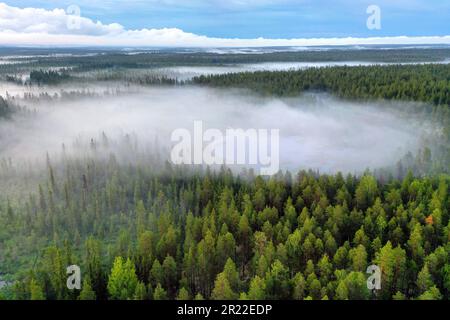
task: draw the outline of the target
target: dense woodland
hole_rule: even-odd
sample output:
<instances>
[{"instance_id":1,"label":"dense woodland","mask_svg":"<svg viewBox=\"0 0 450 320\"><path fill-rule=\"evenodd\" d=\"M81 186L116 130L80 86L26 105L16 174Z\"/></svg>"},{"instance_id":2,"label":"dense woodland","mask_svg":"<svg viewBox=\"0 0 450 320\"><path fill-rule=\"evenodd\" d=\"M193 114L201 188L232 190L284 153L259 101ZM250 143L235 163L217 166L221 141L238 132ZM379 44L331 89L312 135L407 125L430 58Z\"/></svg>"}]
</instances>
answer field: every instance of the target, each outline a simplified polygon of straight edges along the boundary
<instances>
[{"instance_id":1,"label":"dense woodland","mask_svg":"<svg viewBox=\"0 0 450 320\"><path fill-rule=\"evenodd\" d=\"M326 91L343 98L360 99L393 99L405 101L420 101L429 103L433 105L450 105L450 64L431 64L429 65L401 65L385 66L335 67L311 68L307 70L270 72L266 71L254 72L246 72L231 74L204 76L194 78L193 82L197 84L225 87L248 88L267 95L288 96L294 96L306 91Z\"/></svg>"},{"instance_id":2,"label":"dense woodland","mask_svg":"<svg viewBox=\"0 0 450 320\"><path fill-rule=\"evenodd\" d=\"M48 182L39 187L38 195L29 197L21 211L5 202L0 213L2 253L0 264L4 272L11 272L28 259L33 266L5 293L17 299L194 299L443 299L450 297L450 269L449 178L444 176L432 178L414 178L410 172L402 181L386 176L382 184L369 174L363 176L321 175L311 172L300 172L296 175L280 174L267 180L248 174L237 178L225 169L218 173L207 172L196 174L168 165L162 172L147 165L121 166L113 158L109 161L66 162L58 175L48 163ZM65 267L75 263L82 267L84 279L81 292L67 291ZM375 293L367 291L365 268L372 263L382 267L382 290ZM33 254L23 255L30 249Z\"/></svg>"},{"instance_id":3,"label":"dense woodland","mask_svg":"<svg viewBox=\"0 0 450 320\"><path fill-rule=\"evenodd\" d=\"M397 299L450 299L450 110L450 65L413 65L408 66L336 67L298 71L242 73L197 78L186 84L233 88L245 88L267 95L290 97L309 91L327 92L342 98L364 101L385 100L415 101L399 112L419 114L431 118L442 131L432 145L426 146L416 155L407 154L394 170L376 170L360 175L327 175L312 171L284 172L270 178L255 176L251 170L237 175L225 168L216 171L186 168L146 159L124 163L111 154L109 158L95 156L96 145L109 143L106 137L101 141L91 141L92 154L82 158L47 158L42 180L33 192L16 198L0 196L0 279L10 284L0 290L0 299L156 299ZM66 286L66 266L78 264L82 272L82 290L69 291ZM372 292L367 289L367 266L377 264L382 270L381 290ZM0 179L12 178L21 169L6 158L0 164ZM9 113L9 101L1 99L0 114ZM96 58L79 67L87 70L99 63ZM214 59L235 59L231 57L216 55ZM398 53L403 60L410 53ZM432 55L445 55L437 49Z\"/></svg>"}]
</instances>

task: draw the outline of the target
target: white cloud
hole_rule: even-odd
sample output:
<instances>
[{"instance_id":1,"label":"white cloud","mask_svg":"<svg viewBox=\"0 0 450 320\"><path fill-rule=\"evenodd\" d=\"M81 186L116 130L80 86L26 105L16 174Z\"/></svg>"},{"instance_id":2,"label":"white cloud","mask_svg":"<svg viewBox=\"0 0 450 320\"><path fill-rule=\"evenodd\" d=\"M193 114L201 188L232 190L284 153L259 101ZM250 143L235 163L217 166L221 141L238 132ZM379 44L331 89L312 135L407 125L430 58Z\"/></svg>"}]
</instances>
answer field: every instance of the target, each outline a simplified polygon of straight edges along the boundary
<instances>
[{"instance_id":1,"label":"white cloud","mask_svg":"<svg viewBox=\"0 0 450 320\"><path fill-rule=\"evenodd\" d=\"M65 10L61 9L48 10L36 8L20 8L9 6L4 3L0 3L0 32L12 32L29 34L38 33L61 35L62 34L81 34L95 36L101 36L124 33L125 29L119 24L113 24L105 25L100 22L95 22L90 19L83 17L77 17L67 14ZM71 27L75 18L80 27L75 28Z\"/></svg>"},{"instance_id":2,"label":"white cloud","mask_svg":"<svg viewBox=\"0 0 450 320\"><path fill-rule=\"evenodd\" d=\"M450 44L450 36L408 37L404 36L396 37L348 38L320 38L298 39L267 39L263 38L251 39L237 39L213 38L186 32L175 28L128 30L118 23L106 24L83 17L75 18L62 9L47 10L36 8L19 8L0 3L0 45L68 46L161 46L184 47L252 47L275 46L305 46L328 45L356 45L379 44ZM236 3L246 3L253 2L253 0L232 0ZM74 21L78 23L79 27L73 28Z\"/></svg>"}]
</instances>

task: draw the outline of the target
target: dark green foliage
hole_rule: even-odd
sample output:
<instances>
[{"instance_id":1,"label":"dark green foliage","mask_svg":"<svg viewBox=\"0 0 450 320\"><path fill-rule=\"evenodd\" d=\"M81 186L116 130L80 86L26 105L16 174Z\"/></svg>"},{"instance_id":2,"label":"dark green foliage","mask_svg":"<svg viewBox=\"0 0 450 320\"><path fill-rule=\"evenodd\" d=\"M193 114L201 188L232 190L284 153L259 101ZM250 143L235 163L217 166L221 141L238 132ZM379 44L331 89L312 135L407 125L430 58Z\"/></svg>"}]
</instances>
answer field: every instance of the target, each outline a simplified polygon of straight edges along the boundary
<instances>
[{"instance_id":1,"label":"dark green foliage","mask_svg":"<svg viewBox=\"0 0 450 320\"><path fill-rule=\"evenodd\" d=\"M49 71L41 70L30 71L30 82L33 83L40 85L50 85L57 84L61 82L70 78L70 76L68 72L64 70L60 71L48 70Z\"/></svg>"},{"instance_id":2,"label":"dark green foliage","mask_svg":"<svg viewBox=\"0 0 450 320\"><path fill-rule=\"evenodd\" d=\"M69 263L80 263L83 273L89 280L89 287L82 291L82 298L142 299L146 298L171 299L201 296L209 298L323 299L367 299L371 297L385 299L396 297L415 298L448 297L449 238L449 177L417 178L409 175L402 181L386 178L382 184L368 174L362 177L335 175L319 175L303 171L290 180L283 174L270 179L234 177L226 169L216 173L196 174L168 166L161 172L154 172L150 166L122 166L113 161L89 160L89 166L69 162L64 170L67 180L54 171L55 189L66 190L68 195L43 192L43 207L37 200L26 203L24 207L15 207L12 216L1 205L0 220L11 241L2 240L3 252L0 263L3 272L14 272L14 266L23 265L12 252L31 253L30 243L53 244L38 261L31 279L29 273L19 276L17 284L25 283L25 298L69 299L78 298L66 289L64 267ZM383 271L382 290L373 296L365 286L367 266L374 263L380 265ZM207 205L201 205L206 185L209 193ZM350 190L344 201L337 195L343 189ZM253 203L262 193L265 200L256 207ZM409 190L406 197L392 197L396 193L403 195L405 190ZM22 293L18 284L15 297L20 298ZM426 220L432 214L435 223L429 224ZM294 206L292 199L304 198ZM272 195L281 195L275 202ZM87 186L89 193L81 192ZM72 243L73 249L63 243ZM86 180L74 178L86 176ZM136 195L136 184L140 186Z\"/></svg>"},{"instance_id":3,"label":"dark green foliage","mask_svg":"<svg viewBox=\"0 0 450 320\"><path fill-rule=\"evenodd\" d=\"M407 101L419 101L426 102L436 105L450 105L450 64L437 64L435 65L404 65L360 67L336 67L314 68L298 71L266 72L268 71L239 73L198 77L193 80L194 83L222 87L248 88L268 95L289 96L295 96L305 91L326 91L334 94L338 97L356 99L393 99Z\"/></svg>"}]
</instances>

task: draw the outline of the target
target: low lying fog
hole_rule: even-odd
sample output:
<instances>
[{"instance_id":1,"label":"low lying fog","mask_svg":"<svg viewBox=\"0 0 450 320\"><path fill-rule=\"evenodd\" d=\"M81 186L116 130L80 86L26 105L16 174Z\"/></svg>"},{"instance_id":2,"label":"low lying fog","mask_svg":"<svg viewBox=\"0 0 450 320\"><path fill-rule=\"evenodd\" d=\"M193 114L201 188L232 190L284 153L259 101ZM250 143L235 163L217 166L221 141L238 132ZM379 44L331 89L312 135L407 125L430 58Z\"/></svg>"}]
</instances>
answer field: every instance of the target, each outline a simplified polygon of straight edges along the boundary
<instances>
[{"instance_id":1,"label":"low lying fog","mask_svg":"<svg viewBox=\"0 0 450 320\"><path fill-rule=\"evenodd\" d=\"M60 102L48 105L28 106L39 110L35 116L16 116L11 120L0 120L0 158L11 157L15 159L45 159L46 152L53 154L60 152L62 144L73 150L74 141L85 141L87 146L92 137L96 139L104 133L111 141L129 134L135 137L141 148L155 142L156 136L159 144L168 148L174 144L170 141L172 130L184 127L192 132L195 120L202 120L205 128L216 128L223 131L228 128L280 129L280 161L282 169L312 168L325 172L360 172L368 168L377 168L393 164L408 151L416 151L420 137L420 132L417 126L376 105L358 104L341 101L322 95L312 95L288 100L259 98L246 93L228 90L222 91L192 87L143 89L138 93L111 97L80 99L70 102Z\"/></svg>"},{"instance_id":2,"label":"low lying fog","mask_svg":"<svg viewBox=\"0 0 450 320\"><path fill-rule=\"evenodd\" d=\"M398 64L406 65L413 64L426 64L429 62L395 63L371 62L357 61L332 61L328 62L272 62L249 64L241 64L217 66L179 66L167 68L155 69L159 73L167 76L170 78L175 78L182 81L189 80L196 76L207 75L217 75L231 73L247 72L266 71L279 71L302 70L312 68L318 68L338 66L378 66ZM445 64L450 63L450 59L434 63Z\"/></svg>"},{"instance_id":3,"label":"low lying fog","mask_svg":"<svg viewBox=\"0 0 450 320\"><path fill-rule=\"evenodd\" d=\"M231 73L247 72L266 71L278 71L301 70L311 68L318 68L336 66L359 66L382 65L386 63L358 62L346 61L348 62L272 62L249 64L241 64L217 66L214 67L210 66L178 66L174 67L157 69L159 73L166 75L171 78L175 78L182 81L191 79L194 77L204 75L217 75Z\"/></svg>"}]
</instances>

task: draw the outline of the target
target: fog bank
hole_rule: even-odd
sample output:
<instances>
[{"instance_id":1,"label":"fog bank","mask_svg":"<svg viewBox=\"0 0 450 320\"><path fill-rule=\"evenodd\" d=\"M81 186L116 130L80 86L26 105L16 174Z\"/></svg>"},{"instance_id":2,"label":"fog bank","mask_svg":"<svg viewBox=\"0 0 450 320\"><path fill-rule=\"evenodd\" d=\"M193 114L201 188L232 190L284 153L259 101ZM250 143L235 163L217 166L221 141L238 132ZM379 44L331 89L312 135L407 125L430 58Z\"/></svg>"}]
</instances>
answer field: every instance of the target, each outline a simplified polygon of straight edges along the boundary
<instances>
[{"instance_id":1,"label":"fog bank","mask_svg":"<svg viewBox=\"0 0 450 320\"><path fill-rule=\"evenodd\" d=\"M104 134L111 141L123 139L125 135L131 135L139 148L144 149L155 142L169 150L173 144L170 139L174 129L184 128L192 131L194 121L201 120L206 128L216 128L224 132L227 128L258 129L280 129L280 163L282 169L316 169L322 172L360 172L368 168L374 169L394 164L407 152L416 150L421 136L419 126L395 115L380 106L345 102L321 95L314 95L288 100L260 98L241 92L228 90L223 91L191 87L142 89L139 93L76 100L69 102L58 102L29 106L37 109L37 115L16 116L10 121L0 120L0 158L10 157L16 160L45 159L46 152L53 154L59 153L63 144L74 153L79 152L75 143L89 145L92 138L96 140ZM427 127L422 123L421 128Z\"/></svg>"}]
</instances>

